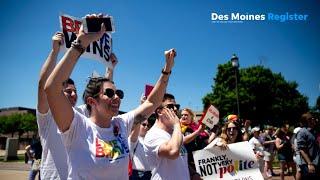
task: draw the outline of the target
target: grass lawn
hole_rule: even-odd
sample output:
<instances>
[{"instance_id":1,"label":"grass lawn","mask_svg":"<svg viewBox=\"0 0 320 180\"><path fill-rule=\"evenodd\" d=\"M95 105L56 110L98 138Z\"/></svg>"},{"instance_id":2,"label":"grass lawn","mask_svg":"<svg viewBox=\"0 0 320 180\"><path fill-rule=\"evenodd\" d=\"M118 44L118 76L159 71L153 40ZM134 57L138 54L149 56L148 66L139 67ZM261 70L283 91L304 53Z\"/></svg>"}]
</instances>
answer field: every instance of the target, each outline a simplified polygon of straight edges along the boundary
<instances>
[{"instance_id":1,"label":"grass lawn","mask_svg":"<svg viewBox=\"0 0 320 180\"><path fill-rule=\"evenodd\" d=\"M25 159L24 154L18 154L17 157L18 155L18 159L16 160L10 160L7 162L24 162L24 157ZM0 156L0 162L4 162L4 156Z\"/></svg>"}]
</instances>

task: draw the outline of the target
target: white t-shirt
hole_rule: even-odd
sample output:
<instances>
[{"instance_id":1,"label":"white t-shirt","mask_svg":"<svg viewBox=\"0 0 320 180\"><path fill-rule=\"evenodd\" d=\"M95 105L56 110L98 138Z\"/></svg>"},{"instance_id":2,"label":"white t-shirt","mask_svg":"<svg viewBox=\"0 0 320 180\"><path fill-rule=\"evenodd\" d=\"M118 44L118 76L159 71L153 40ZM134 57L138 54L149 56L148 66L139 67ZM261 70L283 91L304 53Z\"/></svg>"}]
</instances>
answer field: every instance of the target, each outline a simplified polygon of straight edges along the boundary
<instances>
[{"instance_id":1,"label":"white t-shirt","mask_svg":"<svg viewBox=\"0 0 320 180\"><path fill-rule=\"evenodd\" d=\"M254 137L252 137L249 141L249 143L252 149L254 149L256 151L263 153L264 149L263 145L262 144L261 140Z\"/></svg>"},{"instance_id":2,"label":"white t-shirt","mask_svg":"<svg viewBox=\"0 0 320 180\"><path fill-rule=\"evenodd\" d=\"M252 149L256 151L256 153L258 153L262 156L264 156L264 148L261 142L261 140L254 137L252 137L249 141L249 143ZM263 173L264 169L264 160L263 158L259 158L258 160L260 172Z\"/></svg>"},{"instance_id":3,"label":"white t-shirt","mask_svg":"<svg viewBox=\"0 0 320 180\"><path fill-rule=\"evenodd\" d=\"M167 132L155 126L153 126L147 133L144 140L145 147L145 151L147 156L148 161L152 170L152 178L150 179L157 180L186 180L190 179L188 167L187 156L187 150L182 146L180 150L180 155L176 160L168 159L163 157L159 157L158 152L160 145L170 140L172 136Z\"/></svg>"},{"instance_id":4,"label":"white t-shirt","mask_svg":"<svg viewBox=\"0 0 320 180\"><path fill-rule=\"evenodd\" d=\"M67 156L65 148L62 142L61 134L60 134L57 126L54 120L50 110L45 114L43 114L37 111L37 121L42 148L42 157L40 169L41 177L43 179L63 179L61 180L67 179L68 175L68 171ZM81 105L75 108L80 113L89 115L85 105Z\"/></svg>"},{"instance_id":5,"label":"white t-shirt","mask_svg":"<svg viewBox=\"0 0 320 180\"><path fill-rule=\"evenodd\" d=\"M83 105L80 105L76 107L74 107L78 112L89 118L90 116L88 109L86 108L86 104L81 104Z\"/></svg>"},{"instance_id":6,"label":"white t-shirt","mask_svg":"<svg viewBox=\"0 0 320 180\"><path fill-rule=\"evenodd\" d=\"M141 171L151 171L151 169L145 153L144 150L144 146L143 141L144 143L144 138L140 136L139 136L137 141L135 142L128 141L130 142L129 143L130 154L133 160L132 163L132 169L138 170Z\"/></svg>"},{"instance_id":7,"label":"white t-shirt","mask_svg":"<svg viewBox=\"0 0 320 180\"><path fill-rule=\"evenodd\" d=\"M68 174L67 157L64 146L62 142L61 135L59 134L57 126L53 118L50 109L46 114L42 114L37 111L37 119L39 134L41 141L42 149L42 157L40 169L41 177L43 179L62 179L60 180L66 179Z\"/></svg>"},{"instance_id":8,"label":"white t-shirt","mask_svg":"<svg viewBox=\"0 0 320 180\"><path fill-rule=\"evenodd\" d=\"M112 118L110 128L100 128L88 118L76 111L74 111L74 118L69 129L65 132L62 135L63 142L66 148L69 159L69 170L68 179L107 179L128 180L128 174L129 150L128 145L128 133L132 127L134 119L134 111L129 112Z\"/></svg>"}]
</instances>

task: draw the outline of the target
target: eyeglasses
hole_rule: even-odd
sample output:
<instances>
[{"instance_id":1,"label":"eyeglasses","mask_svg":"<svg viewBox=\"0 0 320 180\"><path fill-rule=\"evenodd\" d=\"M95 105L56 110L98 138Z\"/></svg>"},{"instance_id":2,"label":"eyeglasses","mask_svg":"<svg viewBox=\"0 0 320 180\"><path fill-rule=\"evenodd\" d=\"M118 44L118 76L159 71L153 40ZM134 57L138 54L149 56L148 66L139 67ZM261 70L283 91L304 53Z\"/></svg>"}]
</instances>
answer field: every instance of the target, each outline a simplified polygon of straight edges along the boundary
<instances>
[{"instance_id":1,"label":"eyeglasses","mask_svg":"<svg viewBox=\"0 0 320 180\"><path fill-rule=\"evenodd\" d=\"M165 107L169 109L175 110L175 107L177 111L178 110L180 109L180 105L178 104L167 104Z\"/></svg>"},{"instance_id":2,"label":"eyeglasses","mask_svg":"<svg viewBox=\"0 0 320 180\"><path fill-rule=\"evenodd\" d=\"M110 88L106 88L108 89L105 89L104 95L105 95L110 98L113 98L115 94L121 99L123 99L124 95L124 92L122 90L118 90L114 91L114 90Z\"/></svg>"}]
</instances>

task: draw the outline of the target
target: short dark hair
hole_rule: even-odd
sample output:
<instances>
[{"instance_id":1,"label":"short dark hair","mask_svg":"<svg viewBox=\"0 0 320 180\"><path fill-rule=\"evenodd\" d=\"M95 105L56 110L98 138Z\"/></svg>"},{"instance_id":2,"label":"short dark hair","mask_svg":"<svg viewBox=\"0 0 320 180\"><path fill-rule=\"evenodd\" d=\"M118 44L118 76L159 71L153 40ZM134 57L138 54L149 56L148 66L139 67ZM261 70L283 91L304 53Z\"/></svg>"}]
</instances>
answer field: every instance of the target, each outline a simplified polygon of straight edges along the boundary
<instances>
[{"instance_id":1,"label":"short dark hair","mask_svg":"<svg viewBox=\"0 0 320 180\"><path fill-rule=\"evenodd\" d=\"M167 93L165 93L163 97L162 103L163 102L169 99L175 99L174 95ZM158 115L157 111L160 109L164 108L163 104L162 104L158 107L157 108L155 111L155 116L157 120L159 116Z\"/></svg>"},{"instance_id":2,"label":"short dark hair","mask_svg":"<svg viewBox=\"0 0 320 180\"><path fill-rule=\"evenodd\" d=\"M309 120L313 118L312 114L310 112L306 112L308 113L305 113L301 116L300 121L300 122L303 127L307 127L308 125Z\"/></svg>"},{"instance_id":3,"label":"short dark hair","mask_svg":"<svg viewBox=\"0 0 320 180\"><path fill-rule=\"evenodd\" d=\"M111 82L113 84L115 83L109 79L102 77L93 77L91 78L90 78L85 90L83 94L83 100L86 105L87 109L89 112L90 115L91 113L91 107L87 102L87 98L91 97L96 98L97 96L100 92L101 88L103 84L103 82Z\"/></svg>"},{"instance_id":4,"label":"short dark hair","mask_svg":"<svg viewBox=\"0 0 320 180\"><path fill-rule=\"evenodd\" d=\"M163 102L164 101L168 99L175 99L174 95L167 93L165 93L163 98Z\"/></svg>"},{"instance_id":5,"label":"short dark hair","mask_svg":"<svg viewBox=\"0 0 320 180\"><path fill-rule=\"evenodd\" d=\"M66 87L68 84L75 85L74 81L70 78L66 79L68 80L63 81L63 87Z\"/></svg>"}]
</instances>

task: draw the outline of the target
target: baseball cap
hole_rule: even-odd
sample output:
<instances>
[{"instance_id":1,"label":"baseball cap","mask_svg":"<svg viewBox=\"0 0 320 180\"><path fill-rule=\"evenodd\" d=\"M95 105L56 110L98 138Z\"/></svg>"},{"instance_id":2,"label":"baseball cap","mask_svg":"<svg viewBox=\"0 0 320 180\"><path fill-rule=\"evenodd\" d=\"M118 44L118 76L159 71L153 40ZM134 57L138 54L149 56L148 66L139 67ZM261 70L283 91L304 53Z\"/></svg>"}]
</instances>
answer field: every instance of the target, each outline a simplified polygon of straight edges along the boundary
<instances>
[{"instance_id":1,"label":"baseball cap","mask_svg":"<svg viewBox=\"0 0 320 180\"><path fill-rule=\"evenodd\" d=\"M297 134L301 128L302 127L296 127L293 131L294 134Z\"/></svg>"},{"instance_id":2,"label":"baseball cap","mask_svg":"<svg viewBox=\"0 0 320 180\"><path fill-rule=\"evenodd\" d=\"M261 130L260 129L259 127L255 127L251 129L251 133L257 132Z\"/></svg>"}]
</instances>

